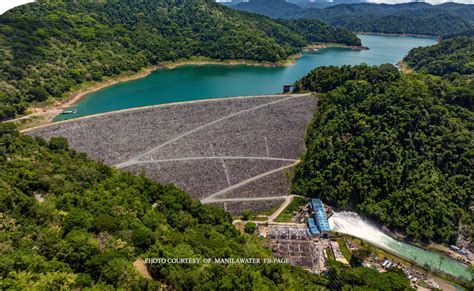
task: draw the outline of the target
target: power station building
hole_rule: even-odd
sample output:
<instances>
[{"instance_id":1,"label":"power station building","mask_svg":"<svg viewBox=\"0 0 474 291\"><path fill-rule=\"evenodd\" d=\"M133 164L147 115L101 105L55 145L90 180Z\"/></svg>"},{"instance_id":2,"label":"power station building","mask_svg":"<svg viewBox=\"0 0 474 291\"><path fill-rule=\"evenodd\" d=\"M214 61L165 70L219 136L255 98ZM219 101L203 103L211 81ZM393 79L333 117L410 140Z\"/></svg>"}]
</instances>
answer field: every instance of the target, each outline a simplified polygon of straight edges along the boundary
<instances>
[{"instance_id":1,"label":"power station building","mask_svg":"<svg viewBox=\"0 0 474 291\"><path fill-rule=\"evenodd\" d=\"M315 221L313 217L309 217L308 220L308 225L307 234L308 236L319 237L320 235L320 233L318 229Z\"/></svg>"},{"instance_id":2,"label":"power station building","mask_svg":"<svg viewBox=\"0 0 474 291\"><path fill-rule=\"evenodd\" d=\"M321 235L327 237L331 231L323 204L321 200L316 198L313 198L310 203L311 215L308 219L308 230L313 236L317 235L313 233L312 229L317 226L318 231L317 236Z\"/></svg>"}]
</instances>

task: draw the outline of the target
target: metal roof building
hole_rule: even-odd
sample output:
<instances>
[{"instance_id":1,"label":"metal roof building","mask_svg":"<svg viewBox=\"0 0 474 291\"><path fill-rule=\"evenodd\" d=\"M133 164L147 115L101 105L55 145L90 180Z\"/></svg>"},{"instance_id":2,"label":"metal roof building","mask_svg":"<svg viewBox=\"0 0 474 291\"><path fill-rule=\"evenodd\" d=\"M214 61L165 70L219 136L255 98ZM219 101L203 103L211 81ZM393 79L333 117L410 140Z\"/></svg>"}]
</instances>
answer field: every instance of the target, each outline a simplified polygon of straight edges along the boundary
<instances>
[{"instance_id":1,"label":"metal roof building","mask_svg":"<svg viewBox=\"0 0 474 291\"><path fill-rule=\"evenodd\" d=\"M323 205L321 200L319 199L314 198L311 202L311 206L313 210L315 213L314 217L317 225L320 231L323 232L328 232L331 230L328 221Z\"/></svg>"},{"instance_id":2,"label":"metal roof building","mask_svg":"<svg viewBox=\"0 0 474 291\"><path fill-rule=\"evenodd\" d=\"M310 233L314 236L318 236L320 233L316 225L314 218L310 217L308 219L308 228Z\"/></svg>"}]
</instances>

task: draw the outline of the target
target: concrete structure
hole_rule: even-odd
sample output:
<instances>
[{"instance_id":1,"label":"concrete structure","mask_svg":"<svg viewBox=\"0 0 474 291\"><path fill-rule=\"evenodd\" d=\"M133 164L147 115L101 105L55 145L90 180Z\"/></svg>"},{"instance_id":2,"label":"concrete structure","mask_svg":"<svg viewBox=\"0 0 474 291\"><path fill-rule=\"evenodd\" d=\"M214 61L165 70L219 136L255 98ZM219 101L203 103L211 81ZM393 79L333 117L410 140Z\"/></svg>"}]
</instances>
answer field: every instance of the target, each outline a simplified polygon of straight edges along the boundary
<instances>
[{"instance_id":1,"label":"concrete structure","mask_svg":"<svg viewBox=\"0 0 474 291\"><path fill-rule=\"evenodd\" d=\"M283 87L283 93L289 93L292 87L292 85L290 84L285 84Z\"/></svg>"}]
</instances>

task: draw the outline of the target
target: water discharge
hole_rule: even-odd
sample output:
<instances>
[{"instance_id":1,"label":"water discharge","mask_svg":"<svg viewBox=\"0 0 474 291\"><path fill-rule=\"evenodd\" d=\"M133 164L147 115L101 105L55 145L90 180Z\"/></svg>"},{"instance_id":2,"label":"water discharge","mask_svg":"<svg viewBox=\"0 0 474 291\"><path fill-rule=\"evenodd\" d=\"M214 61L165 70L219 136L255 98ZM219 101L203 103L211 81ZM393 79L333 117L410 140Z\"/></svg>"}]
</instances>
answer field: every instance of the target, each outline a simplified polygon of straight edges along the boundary
<instances>
[{"instance_id":1,"label":"water discharge","mask_svg":"<svg viewBox=\"0 0 474 291\"><path fill-rule=\"evenodd\" d=\"M417 265L424 266L428 266L433 270L439 271L466 280L472 280L472 274L468 267L450 258L433 252L427 251L412 245L398 241L389 236L376 226L372 224L355 213L351 212L341 212L333 214L329 219L329 223L332 229L338 232L350 235L359 238L380 248L410 261L414 261Z\"/></svg>"}]
</instances>

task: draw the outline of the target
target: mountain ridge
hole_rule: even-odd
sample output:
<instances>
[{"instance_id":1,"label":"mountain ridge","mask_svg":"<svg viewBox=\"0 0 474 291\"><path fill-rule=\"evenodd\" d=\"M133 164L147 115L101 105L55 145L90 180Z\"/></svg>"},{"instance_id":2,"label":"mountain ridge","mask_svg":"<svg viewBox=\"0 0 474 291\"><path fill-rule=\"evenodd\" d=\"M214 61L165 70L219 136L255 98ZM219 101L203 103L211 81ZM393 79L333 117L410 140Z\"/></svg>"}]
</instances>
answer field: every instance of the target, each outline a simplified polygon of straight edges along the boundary
<instances>
[{"instance_id":1,"label":"mountain ridge","mask_svg":"<svg viewBox=\"0 0 474 291\"><path fill-rule=\"evenodd\" d=\"M297 19L318 19L332 25L346 28L352 31L363 32L388 33L399 34L412 34L436 36L440 36L444 34L449 34L472 28L474 23L474 5L470 5L454 3L446 3L438 5L433 5L426 3L384 4L369 3L347 4L340 4L324 8L309 8L291 11L285 11L278 2L284 2L276 0L269 2L262 0L257 0L239 4L233 8L250 12L259 13L274 18ZM261 9L264 5L265 9Z\"/></svg>"}]
</instances>

